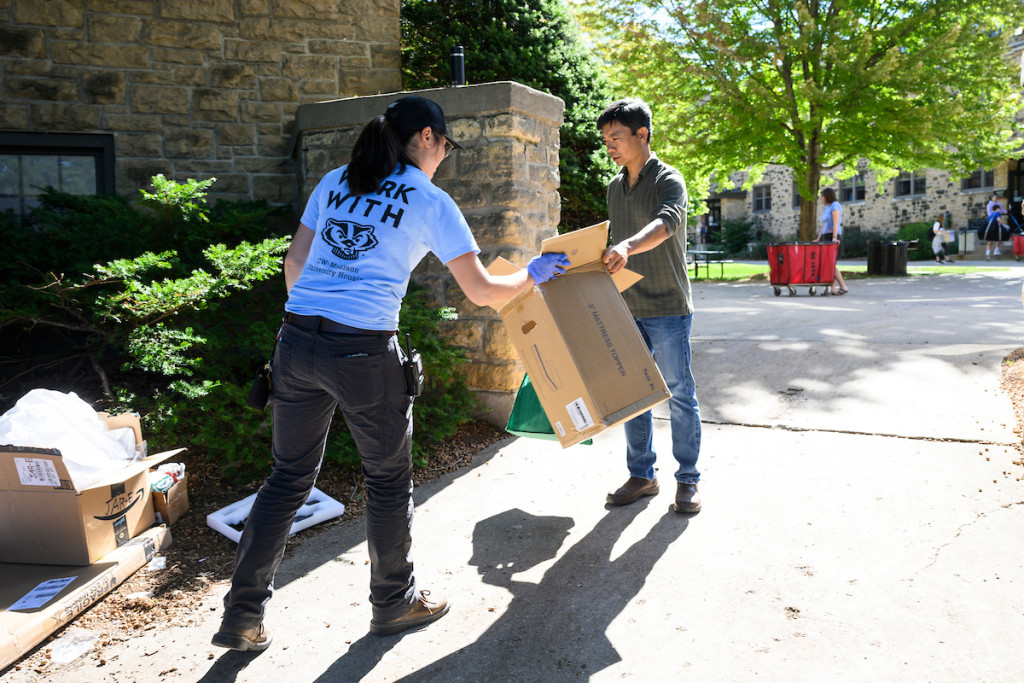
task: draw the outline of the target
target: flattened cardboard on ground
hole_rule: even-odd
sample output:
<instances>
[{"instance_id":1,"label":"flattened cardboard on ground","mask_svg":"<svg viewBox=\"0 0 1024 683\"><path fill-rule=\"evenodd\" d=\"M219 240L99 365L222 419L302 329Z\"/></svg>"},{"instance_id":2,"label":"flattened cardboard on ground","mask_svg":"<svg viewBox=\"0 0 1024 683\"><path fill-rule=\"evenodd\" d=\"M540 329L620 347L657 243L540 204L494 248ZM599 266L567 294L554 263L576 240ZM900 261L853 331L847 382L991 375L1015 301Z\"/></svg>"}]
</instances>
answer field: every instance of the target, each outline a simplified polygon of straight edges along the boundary
<instances>
[{"instance_id":1,"label":"flattened cardboard on ground","mask_svg":"<svg viewBox=\"0 0 1024 683\"><path fill-rule=\"evenodd\" d=\"M115 588L152 559L157 552L171 546L171 535L166 526L159 526L148 530L108 554L92 565L80 566L12 564L0 563L0 671L16 661L51 634L71 621L91 605ZM58 586L70 577L71 581L39 606L13 611L12 607L44 582L53 582Z\"/></svg>"},{"instance_id":2,"label":"flattened cardboard on ground","mask_svg":"<svg viewBox=\"0 0 1024 683\"><path fill-rule=\"evenodd\" d=\"M564 449L639 414L668 399L671 395L620 293L643 277L625 269L611 277L601 262L608 240L608 222L603 223L543 241L542 253L565 252L572 262L566 273L496 306L506 327L506 331L536 389L539 400ZM487 269L495 275L518 271L517 267L501 258Z\"/></svg>"},{"instance_id":3,"label":"flattened cardboard on ground","mask_svg":"<svg viewBox=\"0 0 1024 683\"><path fill-rule=\"evenodd\" d=\"M76 489L59 452L55 449L0 446L0 540L0 557L6 562L45 564L89 565L154 524L155 516L148 478L148 469L184 450L178 449L154 455L132 463L106 477L103 481L81 491ZM111 416L100 413L110 428L131 427L135 433L137 443L143 443L139 416L130 414Z\"/></svg>"},{"instance_id":4,"label":"flattened cardboard on ground","mask_svg":"<svg viewBox=\"0 0 1024 683\"><path fill-rule=\"evenodd\" d=\"M189 509L189 501L187 487L187 473L166 492L156 491L152 493L154 506L157 522L172 525Z\"/></svg>"}]
</instances>

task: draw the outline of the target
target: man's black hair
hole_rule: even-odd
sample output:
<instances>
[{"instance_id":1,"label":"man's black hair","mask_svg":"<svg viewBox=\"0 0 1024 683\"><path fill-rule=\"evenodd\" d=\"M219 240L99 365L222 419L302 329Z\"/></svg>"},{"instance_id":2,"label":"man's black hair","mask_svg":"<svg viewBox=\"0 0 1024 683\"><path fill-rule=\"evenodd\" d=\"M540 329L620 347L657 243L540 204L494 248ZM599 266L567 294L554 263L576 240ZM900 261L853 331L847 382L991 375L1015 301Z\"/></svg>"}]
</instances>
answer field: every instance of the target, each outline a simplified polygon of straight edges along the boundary
<instances>
[{"instance_id":1,"label":"man's black hair","mask_svg":"<svg viewBox=\"0 0 1024 683\"><path fill-rule=\"evenodd\" d=\"M649 107L644 101L633 98L627 98L616 102L608 106L598 118L596 127L600 130L606 125L617 122L629 128L635 136L640 127L646 127L649 131L647 140L649 143L653 130L652 115Z\"/></svg>"}]
</instances>

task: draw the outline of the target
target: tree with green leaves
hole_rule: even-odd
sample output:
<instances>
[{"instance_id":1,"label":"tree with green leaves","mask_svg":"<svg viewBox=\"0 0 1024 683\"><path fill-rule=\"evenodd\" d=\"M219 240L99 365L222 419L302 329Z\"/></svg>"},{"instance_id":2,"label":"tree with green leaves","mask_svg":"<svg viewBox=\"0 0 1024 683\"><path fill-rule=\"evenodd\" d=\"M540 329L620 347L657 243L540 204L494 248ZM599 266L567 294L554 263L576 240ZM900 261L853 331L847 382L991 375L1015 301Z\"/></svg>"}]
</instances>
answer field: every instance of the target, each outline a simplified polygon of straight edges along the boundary
<instances>
[{"instance_id":1,"label":"tree with green leaves","mask_svg":"<svg viewBox=\"0 0 1024 683\"><path fill-rule=\"evenodd\" d=\"M510 80L555 95L565 102L564 122L560 132L561 226L572 230L606 219L605 186L614 170L603 151L594 123L600 113L614 98L595 58L581 41L578 26L563 0L403 0L401 13L403 73L404 87L410 90L450 85L450 48L459 45L465 48L466 79L470 84Z\"/></svg>"},{"instance_id":2,"label":"tree with green leaves","mask_svg":"<svg viewBox=\"0 0 1024 683\"><path fill-rule=\"evenodd\" d=\"M801 196L800 238L811 239L815 233L816 200L823 172L841 178L872 169L880 185L901 170L942 169L961 177L981 166L991 167L1021 147L1013 135L1014 117L1021 108L1018 68L1006 58L1009 36L1024 23L1024 5L1018 0L812 0L615 0L581 15L594 34L614 80L650 102L665 145L663 155L692 178L698 197L711 181L724 188L731 174L748 171L748 186L757 181L769 163L790 167Z\"/></svg>"}]
</instances>

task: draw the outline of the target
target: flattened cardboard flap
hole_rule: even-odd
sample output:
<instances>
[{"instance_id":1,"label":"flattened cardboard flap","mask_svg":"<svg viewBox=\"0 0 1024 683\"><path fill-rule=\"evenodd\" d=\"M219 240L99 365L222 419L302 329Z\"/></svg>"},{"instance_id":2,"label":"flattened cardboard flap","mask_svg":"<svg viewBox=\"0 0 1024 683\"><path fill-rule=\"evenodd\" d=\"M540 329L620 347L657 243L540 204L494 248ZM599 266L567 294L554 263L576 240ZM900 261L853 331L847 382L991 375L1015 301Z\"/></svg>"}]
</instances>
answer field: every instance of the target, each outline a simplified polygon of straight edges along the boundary
<instances>
[{"instance_id":1,"label":"flattened cardboard flap","mask_svg":"<svg viewBox=\"0 0 1024 683\"><path fill-rule=\"evenodd\" d=\"M185 447L149 456L149 457L133 462L122 468L115 471L97 483L85 490L91 490L109 486L126 480L141 472L145 472L175 455L184 451Z\"/></svg>"},{"instance_id":2,"label":"flattened cardboard flap","mask_svg":"<svg viewBox=\"0 0 1024 683\"><path fill-rule=\"evenodd\" d=\"M542 253L566 253L571 263L567 273L579 268L593 269L597 263L602 267L604 254L607 248L609 221L604 222L542 241ZM620 294L643 278L644 276L624 268L611 276Z\"/></svg>"},{"instance_id":3,"label":"flattened cardboard flap","mask_svg":"<svg viewBox=\"0 0 1024 683\"><path fill-rule=\"evenodd\" d=\"M569 272L576 268L587 265L593 262L602 260L607 245L609 222L605 221L598 224L546 239L542 241L541 253L566 253L571 263L567 270Z\"/></svg>"},{"instance_id":4,"label":"flattened cardboard flap","mask_svg":"<svg viewBox=\"0 0 1024 683\"><path fill-rule=\"evenodd\" d=\"M607 244L609 223L606 221L601 223L561 235L543 240L541 253L564 253L570 258L570 265L566 270L566 274L578 269L587 269L604 268L603 257ZM642 279L642 275L624 268L611 277L617 289L621 293ZM522 269L499 256L486 270L491 276L502 276L516 273ZM500 312L507 305L517 298L513 298L492 304L492 308Z\"/></svg>"}]
</instances>

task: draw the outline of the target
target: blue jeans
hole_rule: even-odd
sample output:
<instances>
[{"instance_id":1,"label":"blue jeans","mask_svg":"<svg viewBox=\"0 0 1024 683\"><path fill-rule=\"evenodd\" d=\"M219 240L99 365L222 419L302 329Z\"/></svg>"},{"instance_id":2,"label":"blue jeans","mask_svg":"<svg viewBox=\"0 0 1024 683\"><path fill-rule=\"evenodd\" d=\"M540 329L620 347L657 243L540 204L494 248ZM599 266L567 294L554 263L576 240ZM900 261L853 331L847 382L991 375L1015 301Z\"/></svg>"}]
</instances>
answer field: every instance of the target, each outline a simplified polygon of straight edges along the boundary
<instances>
[{"instance_id":1,"label":"blue jeans","mask_svg":"<svg viewBox=\"0 0 1024 683\"><path fill-rule=\"evenodd\" d=\"M701 475L696 466L699 454L701 438L701 423L694 379L690 368L691 360L690 335L692 314L681 316L639 318L635 321L664 378L671 393L669 404L673 455L678 463L675 478L678 483L697 484ZM650 410L628 421L625 425L627 445L627 464L630 476L651 479L655 478L656 453L653 444L653 418Z\"/></svg>"},{"instance_id":2,"label":"blue jeans","mask_svg":"<svg viewBox=\"0 0 1024 683\"><path fill-rule=\"evenodd\" d=\"M413 512L411 446L412 424L412 398L408 395L402 363L404 356L394 335L389 338L310 331L285 323L274 354L271 405L273 412L273 471L258 493L238 544L231 588L224 599L223 628L244 630L259 625L273 590L274 575L282 558L295 514L307 499L321 466L327 433L336 408L340 408L360 453L367 492L366 522L370 569L370 599L374 619L386 621L403 615L418 597L410 553Z\"/></svg>"}]
</instances>

